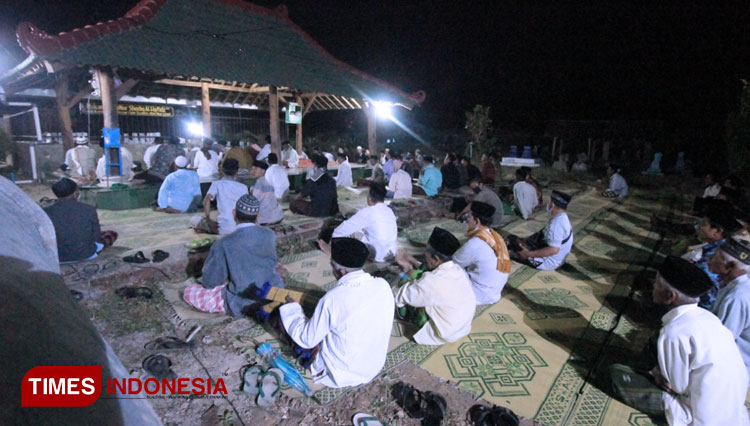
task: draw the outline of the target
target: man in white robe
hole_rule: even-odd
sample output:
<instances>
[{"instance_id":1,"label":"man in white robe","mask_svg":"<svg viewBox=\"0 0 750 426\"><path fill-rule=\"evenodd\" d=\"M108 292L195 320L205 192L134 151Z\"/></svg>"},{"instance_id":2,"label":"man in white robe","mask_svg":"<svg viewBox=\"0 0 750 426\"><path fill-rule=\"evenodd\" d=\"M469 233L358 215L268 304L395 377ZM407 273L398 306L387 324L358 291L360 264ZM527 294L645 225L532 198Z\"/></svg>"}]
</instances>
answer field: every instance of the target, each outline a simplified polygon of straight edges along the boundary
<instances>
[{"instance_id":1,"label":"man in white robe","mask_svg":"<svg viewBox=\"0 0 750 426\"><path fill-rule=\"evenodd\" d=\"M727 238L719 247L709 262L709 271L718 274L721 284L721 288L718 293L712 311L732 334L737 345L749 375L750 373L750 278L747 274L750 270L750 243L733 238Z\"/></svg>"},{"instance_id":2,"label":"man in white robe","mask_svg":"<svg viewBox=\"0 0 750 426\"><path fill-rule=\"evenodd\" d=\"M386 193L383 183L372 183L370 189L367 200L368 207L361 209L353 216L336 227L333 232L333 238L353 236L366 244L372 251L372 257L374 261L379 262L385 261L391 255L395 255L397 250L397 219L390 207L383 203Z\"/></svg>"},{"instance_id":3,"label":"man in white robe","mask_svg":"<svg viewBox=\"0 0 750 426\"><path fill-rule=\"evenodd\" d=\"M96 169L96 151L88 146L89 139L85 137L76 137L75 142L76 146L68 150L65 155L65 163L70 170L71 176L74 180L88 180L93 179Z\"/></svg>"},{"instance_id":4,"label":"man in white robe","mask_svg":"<svg viewBox=\"0 0 750 426\"><path fill-rule=\"evenodd\" d=\"M534 209L539 204L536 188L532 184L527 181L527 174L524 170L520 169L516 173L516 182L513 187L514 205L517 211L522 218L526 220L530 217Z\"/></svg>"},{"instance_id":5,"label":"man in white robe","mask_svg":"<svg viewBox=\"0 0 750 426\"><path fill-rule=\"evenodd\" d=\"M392 175L388 185L388 198L399 199L407 199L412 197L413 187L412 178L410 174L404 170L405 163L403 163L401 168Z\"/></svg>"},{"instance_id":6,"label":"man in white robe","mask_svg":"<svg viewBox=\"0 0 750 426\"><path fill-rule=\"evenodd\" d=\"M419 317L408 311L423 309L427 317L414 325L422 327L412 336L416 343L427 345L440 345L453 342L469 334L475 310L476 302L469 278L463 268L453 261L452 257L460 245L456 237L444 229L437 227L433 229L425 251L425 258L429 270L413 281L406 283L396 291L396 303L400 313L404 311L404 318ZM420 262L400 252L398 261L405 273L409 273Z\"/></svg>"},{"instance_id":7,"label":"man in white robe","mask_svg":"<svg viewBox=\"0 0 750 426\"><path fill-rule=\"evenodd\" d=\"M349 163L345 154L339 153L337 156L337 161L339 165L336 178L336 186L353 186L352 171L351 167Z\"/></svg>"},{"instance_id":8,"label":"man in white robe","mask_svg":"<svg viewBox=\"0 0 750 426\"><path fill-rule=\"evenodd\" d=\"M381 370L385 362L393 324L394 300L389 284L383 278L376 278L361 269L369 254L367 247L360 241L350 238L334 238L331 245L331 264L334 275L338 281L335 287L327 292L319 301L311 319L306 317L300 304L295 302L287 303L278 308L282 324L291 339L302 348L314 348L319 346L311 365L313 381L332 388L355 386L370 382Z\"/></svg>"},{"instance_id":9,"label":"man in white robe","mask_svg":"<svg viewBox=\"0 0 750 426\"><path fill-rule=\"evenodd\" d=\"M274 187L274 192L277 199L282 199L287 192L290 186L289 177L286 172L285 168L277 164L278 160L276 154L270 153L267 158L269 166L265 174L265 180Z\"/></svg>"},{"instance_id":10,"label":"man in white robe","mask_svg":"<svg viewBox=\"0 0 750 426\"><path fill-rule=\"evenodd\" d=\"M287 140L282 142L281 149L281 165L287 168L296 168L299 163L299 156L294 148L292 148L289 141Z\"/></svg>"},{"instance_id":11,"label":"man in white robe","mask_svg":"<svg viewBox=\"0 0 750 426\"><path fill-rule=\"evenodd\" d=\"M670 425L729 425L748 426L750 422L744 403L748 388L748 376L738 349L731 332L724 327L716 316L697 305L700 295L709 290L713 284L709 278L701 269L684 259L669 256L659 270L652 292L653 301L670 309L662 318L662 324L657 343L658 365L649 372L651 384L642 376L615 369L612 376L615 393L628 404L651 415L663 414ZM655 404L660 399L661 405Z\"/></svg>"}]
</instances>

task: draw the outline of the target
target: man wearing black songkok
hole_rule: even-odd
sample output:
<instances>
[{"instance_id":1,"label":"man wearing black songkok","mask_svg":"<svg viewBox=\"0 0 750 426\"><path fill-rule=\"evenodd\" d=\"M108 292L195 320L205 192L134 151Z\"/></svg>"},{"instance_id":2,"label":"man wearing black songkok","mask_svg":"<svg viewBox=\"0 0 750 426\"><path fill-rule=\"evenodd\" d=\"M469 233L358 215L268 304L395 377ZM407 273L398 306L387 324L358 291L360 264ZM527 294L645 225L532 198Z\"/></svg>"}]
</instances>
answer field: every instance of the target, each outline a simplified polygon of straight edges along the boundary
<instances>
[{"instance_id":1,"label":"man wearing black songkok","mask_svg":"<svg viewBox=\"0 0 750 426\"><path fill-rule=\"evenodd\" d=\"M290 300L278 309L284 329L292 340L302 348L311 349L320 346L311 364L313 380L326 386L336 388L359 385L371 381L381 370L385 362L392 327L394 300L389 284L383 278L376 278L361 270L369 255L369 250L365 244L354 238L333 238L331 242L331 266L338 283L320 299L311 318L306 317L300 304Z\"/></svg>"}]
</instances>

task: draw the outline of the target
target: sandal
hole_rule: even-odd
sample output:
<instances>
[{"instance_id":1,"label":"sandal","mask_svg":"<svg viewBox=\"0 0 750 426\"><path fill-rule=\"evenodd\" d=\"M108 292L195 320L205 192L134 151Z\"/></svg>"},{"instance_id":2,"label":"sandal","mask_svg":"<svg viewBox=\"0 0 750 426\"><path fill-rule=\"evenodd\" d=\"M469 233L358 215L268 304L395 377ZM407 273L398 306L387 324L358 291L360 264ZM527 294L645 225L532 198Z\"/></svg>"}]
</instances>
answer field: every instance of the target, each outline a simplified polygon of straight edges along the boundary
<instances>
[{"instance_id":1,"label":"sandal","mask_svg":"<svg viewBox=\"0 0 750 426\"><path fill-rule=\"evenodd\" d=\"M280 387L283 382L284 373L279 368L271 368L258 376L258 395L256 401L258 406L267 407L275 404L277 397L280 392Z\"/></svg>"},{"instance_id":2,"label":"sandal","mask_svg":"<svg viewBox=\"0 0 750 426\"><path fill-rule=\"evenodd\" d=\"M167 379L175 377L175 373L171 369L172 363L168 358L163 355L150 355L142 361L142 368L148 373L158 380Z\"/></svg>"},{"instance_id":3,"label":"sandal","mask_svg":"<svg viewBox=\"0 0 750 426\"><path fill-rule=\"evenodd\" d=\"M422 402L423 398L421 392L409 385L402 382L397 382L392 388L391 394L395 398L397 403L405 412L409 417L418 420L422 420L425 416L422 406Z\"/></svg>"},{"instance_id":4,"label":"sandal","mask_svg":"<svg viewBox=\"0 0 750 426\"><path fill-rule=\"evenodd\" d=\"M114 293L124 299L140 298L143 299L151 299L153 295L153 291L147 287L139 287L125 286L117 289Z\"/></svg>"},{"instance_id":5,"label":"sandal","mask_svg":"<svg viewBox=\"0 0 750 426\"><path fill-rule=\"evenodd\" d=\"M422 420L422 426L437 426L441 425L447 411L447 404L445 399L439 394L427 391L423 395L423 403L425 416Z\"/></svg>"},{"instance_id":6,"label":"sandal","mask_svg":"<svg viewBox=\"0 0 750 426\"><path fill-rule=\"evenodd\" d=\"M145 257L142 251L139 251L133 255L127 256L126 255L123 259L124 262L141 264L142 263L146 263L150 261L149 259Z\"/></svg>"},{"instance_id":7,"label":"sandal","mask_svg":"<svg viewBox=\"0 0 750 426\"><path fill-rule=\"evenodd\" d=\"M191 342L187 342L176 337L170 336L166 337L161 337L144 345L144 349L152 351L159 351L178 350L191 348L194 344Z\"/></svg>"},{"instance_id":8,"label":"sandal","mask_svg":"<svg viewBox=\"0 0 750 426\"><path fill-rule=\"evenodd\" d=\"M240 374L243 382L241 389L243 392L251 396L255 396L259 394L260 390L259 383L259 379L260 375L264 373L262 366L256 364L247 366L240 370Z\"/></svg>"},{"instance_id":9,"label":"sandal","mask_svg":"<svg viewBox=\"0 0 750 426\"><path fill-rule=\"evenodd\" d=\"M492 408L478 404L471 407L467 413L467 421L474 426L518 426L520 423L517 415L507 408L496 406Z\"/></svg>"},{"instance_id":10,"label":"sandal","mask_svg":"<svg viewBox=\"0 0 750 426\"><path fill-rule=\"evenodd\" d=\"M387 423L384 422L370 414L362 413L358 413L353 416L352 420L353 426L387 426Z\"/></svg>"},{"instance_id":11,"label":"sandal","mask_svg":"<svg viewBox=\"0 0 750 426\"><path fill-rule=\"evenodd\" d=\"M169 253L162 250L156 250L152 252L152 260L154 263L158 263L163 261L169 257L170 255Z\"/></svg>"},{"instance_id":12,"label":"sandal","mask_svg":"<svg viewBox=\"0 0 750 426\"><path fill-rule=\"evenodd\" d=\"M514 412L507 408L499 406L495 406L492 411L496 421L495 425L502 426L520 426L520 421L518 417Z\"/></svg>"}]
</instances>

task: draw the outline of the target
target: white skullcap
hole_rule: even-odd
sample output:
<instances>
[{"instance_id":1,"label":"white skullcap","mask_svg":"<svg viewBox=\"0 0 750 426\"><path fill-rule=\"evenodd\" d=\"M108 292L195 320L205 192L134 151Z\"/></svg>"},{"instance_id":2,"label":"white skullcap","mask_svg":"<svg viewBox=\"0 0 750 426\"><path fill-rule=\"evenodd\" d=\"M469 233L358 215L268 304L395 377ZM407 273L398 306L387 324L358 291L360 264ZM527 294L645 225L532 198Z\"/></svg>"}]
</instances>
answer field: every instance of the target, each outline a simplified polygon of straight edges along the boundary
<instances>
[{"instance_id":1,"label":"white skullcap","mask_svg":"<svg viewBox=\"0 0 750 426\"><path fill-rule=\"evenodd\" d=\"M177 167L181 168L185 168L188 164L188 159L184 156L179 156L175 158L174 162Z\"/></svg>"},{"instance_id":2,"label":"white skullcap","mask_svg":"<svg viewBox=\"0 0 750 426\"><path fill-rule=\"evenodd\" d=\"M79 136L74 138L75 144L80 145L84 145L88 143L88 138L87 138L83 136Z\"/></svg>"}]
</instances>

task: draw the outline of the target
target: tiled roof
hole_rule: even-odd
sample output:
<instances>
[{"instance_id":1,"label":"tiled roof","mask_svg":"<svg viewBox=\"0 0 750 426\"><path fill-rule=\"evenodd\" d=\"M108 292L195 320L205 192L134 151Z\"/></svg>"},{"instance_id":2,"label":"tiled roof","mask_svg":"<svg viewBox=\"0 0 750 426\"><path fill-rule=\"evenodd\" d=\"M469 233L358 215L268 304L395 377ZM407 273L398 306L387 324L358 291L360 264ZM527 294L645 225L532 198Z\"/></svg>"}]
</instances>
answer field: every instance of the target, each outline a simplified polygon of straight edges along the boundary
<instances>
[{"instance_id":1,"label":"tiled roof","mask_svg":"<svg viewBox=\"0 0 750 426\"><path fill-rule=\"evenodd\" d=\"M28 23L20 24L18 30L19 43L28 53L60 66L107 66L130 69L159 74L188 76L237 82L281 86L304 92L314 92L361 99L387 100L410 107L425 100L424 92L408 93L352 67L335 58L288 18L285 5L270 9L237 0L142 0L123 17L56 35L47 34Z\"/></svg>"}]
</instances>

